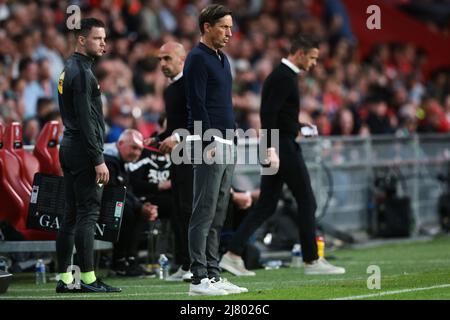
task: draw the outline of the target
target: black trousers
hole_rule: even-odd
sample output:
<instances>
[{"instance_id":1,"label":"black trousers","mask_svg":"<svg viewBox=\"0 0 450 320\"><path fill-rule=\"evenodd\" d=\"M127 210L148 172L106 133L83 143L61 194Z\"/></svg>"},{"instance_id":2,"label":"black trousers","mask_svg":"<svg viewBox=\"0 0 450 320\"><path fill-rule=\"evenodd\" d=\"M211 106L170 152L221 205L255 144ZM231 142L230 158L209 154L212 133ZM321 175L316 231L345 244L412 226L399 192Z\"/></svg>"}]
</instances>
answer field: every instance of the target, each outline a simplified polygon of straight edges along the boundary
<instances>
[{"instance_id":1,"label":"black trousers","mask_svg":"<svg viewBox=\"0 0 450 320\"><path fill-rule=\"evenodd\" d=\"M94 270L94 247L95 225L99 217L103 187L99 187L96 182L96 176L95 169L85 152L80 148L70 148L61 146L59 153L61 166L64 174L65 196L65 210L63 219L57 236L56 243L58 266L58 272L62 273L67 272L67 268L71 263L74 243L76 248L81 272L89 272Z\"/></svg>"},{"instance_id":2,"label":"black trousers","mask_svg":"<svg viewBox=\"0 0 450 320\"><path fill-rule=\"evenodd\" d=\"M179 265L186 271L190 269L190 261L188 241L188 237L189 223L192 213L193 185L193 169L191 164L181 164L177 165L172 165L171 169L172 185L172 192L174 199L175 208L174 213L175 218L173 222L173 226L175 237L175 263Z\"/></svg>"},{"instance_id":3,"label":"black trousers","mask_svg":"<svg viewBox=\"0 0 450 320\"><path fill-rule=\"evenodd\" d=\"M124 258L137 257L139 246L140 241L146 224L148 223L148 219L144 217L144 215L135 212L129 207L125 204L122 220L121 228L118 242L114 243L113 256L113 261L115 262L119 259Z\"/></svg>"},{"instance_id":4,"label":"black trousers","mask_svg":"<svg viewBox=\"0 0 450 320\"><path fill-rule=\"evenodd\" d=\"M308 262L318 259L317 248L315 237L316 233L315 212L317 208L316 202L311 185L309 174L303 158L301 148L295 141L294 137L281 136L278 153L280 160L280 164L279 171L274 175L263 175L261 179L261 191L259 199L251 212L245 218L230 242L228 250L238 255L242 255L246 243L250 237L262 223L274 214L282 191L283 184L286 183L295 198L298 208L298 213L297 217L304 262Z\"/></svg>"},{"instance_id":5,"label":"black trousers","mask_svg":"<svg viewBox=\"0 0 450 320\"><path fill-rule=\"evenodd\" d=\"M177 233L172 230L177 223L175 215L175 205L173 197L172 190L166 190L155 194L151 194L146 197L146 201L158 206L158 219L161 224L160 234L156 239L155 247L153 248L156 255L155 259L157 259L151 263L156 263L160 253L161 254L171 252L177 252L180 245L177 237ZM151 222L148 225L151 230ZM172 241L172 234L174 238L175 241Z\"/></svg>"}]
</instances>

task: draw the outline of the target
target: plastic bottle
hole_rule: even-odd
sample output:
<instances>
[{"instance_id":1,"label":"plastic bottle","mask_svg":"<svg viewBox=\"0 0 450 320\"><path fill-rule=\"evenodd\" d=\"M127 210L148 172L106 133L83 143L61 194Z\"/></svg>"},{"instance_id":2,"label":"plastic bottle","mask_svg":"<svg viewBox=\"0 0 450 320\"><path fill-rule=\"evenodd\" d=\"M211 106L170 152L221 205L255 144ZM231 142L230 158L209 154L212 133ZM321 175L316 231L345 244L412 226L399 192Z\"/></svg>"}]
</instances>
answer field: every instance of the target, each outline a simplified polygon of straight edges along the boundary
<instances>
[{"instance_id":1,"label":"plastic bottle","mask_svg":"<svg viewBox=\"0 0 450 320\"><path fill-rule=\"evenodd\" d=\"M8 262L5 257L1 256L0 257L0 271L2 271L7 273L8 271Z\"/></svg>"},{"instance_id":2,"label":"plastic bottle","mask_svg":"<svg viewBox=\"0 0 450 320\"><path fill-rule=\"evenodd\" d=\"M294 244L293 249L292 247L292 252L291 267L296 267L294 268L302 267L303 265L301 248L300 244Z\"/></svg>"},{"instance_id":3,"label":"plastic bottle","mask_svg":"<svg viewBox=\"0 0 450 320\"><path fill-rule=\"evenodd\" d=\"M264 264L265 270L270 270L279 269L282 265L282 261L280 260L271 260L269 261L268 261Z\"/></svg>"},{"instance_id":4,"label":"plastic bottle","mask_svg":"<svg viewBox=\"0 0 450 320\"><path fill-rule=\"evenodd\" d=\"M38 259L35 267L36 279L36 284L40 285L41 284L45 284L46 282L46 267L42 259Z\"/></svg>"},{"instance_id":5,"label":"plastic bottle","mask_svg":"<svg viewBox=\"0 0 450 320\"><path fill-rule=\"evenodd\" d=\"M324 258L325 256L325 244L324 237L321 236L317 236L316 238L318 253L319 258Z\"/></svg>"},{"instance_id":6,"label":"plastic bottle","mask_svg":"<svg viewBox=\"0 0 450 320\"><path fill-rule=\"evenodd\" d=\"M165 254L161 254L158 261L160 266L159 273L159 278L162 279L167 279L169 275L169 261Z\"/></svg>"}]
</instances>

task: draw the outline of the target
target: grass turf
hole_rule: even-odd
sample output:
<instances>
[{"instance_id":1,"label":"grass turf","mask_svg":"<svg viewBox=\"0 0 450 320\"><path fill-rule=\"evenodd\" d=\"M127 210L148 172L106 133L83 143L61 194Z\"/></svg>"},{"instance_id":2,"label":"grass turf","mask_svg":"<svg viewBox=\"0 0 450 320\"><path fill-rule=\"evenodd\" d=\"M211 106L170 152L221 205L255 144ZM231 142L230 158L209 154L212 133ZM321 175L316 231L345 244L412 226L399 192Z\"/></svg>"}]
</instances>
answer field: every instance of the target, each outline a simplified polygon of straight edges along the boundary
<instances>
[{"instance_id":1,"label":"grass turf","mask_svg":"<svg viewBox=\"0 0 450 320\"><path fill-rule=\"evenodd\" d=\"M305 276L302 268L282 268L275 270L256 270L256 277L237 277L225 272L221 275L234 283L249 288L249 293L219 297L191 297L187 295L189 284L184 283L164 282L158 279L109 278L104 280L109 284L122 287L123 293L113 294L54 294L55 283L53 282L38 286L34 284L34 274L15 274L7 293L0 295L0 300L21 299L45 299L66 300L70 299L91 300L97 299L108 300L118 299L124 300L270 300L329 299L385 299L389 300L404 299L450 299L450 237L444 236L428 241L415 242L404 244L390 244L371 248L338 250L333 252L327 252L331 263L347 268L347 273L343 275L313 276ZM367 289L367 278L372 275L366 272L369 265L378 265L381 271L381 289Z\"/></svg>"}]
</instances>

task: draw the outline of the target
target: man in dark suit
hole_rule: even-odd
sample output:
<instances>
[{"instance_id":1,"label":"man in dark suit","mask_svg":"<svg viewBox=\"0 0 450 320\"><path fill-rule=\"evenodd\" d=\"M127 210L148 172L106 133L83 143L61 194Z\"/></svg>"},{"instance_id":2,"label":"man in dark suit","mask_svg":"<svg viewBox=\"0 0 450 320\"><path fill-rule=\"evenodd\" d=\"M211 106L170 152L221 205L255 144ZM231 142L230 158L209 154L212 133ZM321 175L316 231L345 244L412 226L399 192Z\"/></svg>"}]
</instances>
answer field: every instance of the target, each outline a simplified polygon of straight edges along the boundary
<instances>
[{"instance_id":1,"label":"man in dark suit","mask_svg":"<svg viewBox=\"0 0 450 320\"><path fill-rule=\"evenodd\" d=\"M185 81L183 75L183 70L186 53L184 47L180 43L174 42L169 42L160 47L158 57L162 72L171 82L164 92L165 109L167 118L166 129L159 135L146 141L147 144L155 144L159 141L159 148L162 153L170 153L179 142L182 137L175 131L178 129L187 129L188 121L188 114L185 87ZM192 165L187 163L172 164L170 170L170 174L175 207L174 214L174 230L176 242L175 249L175 264L180 266L178 270L166 279L169 281L190 281L192 276L190 269L190 261L188 243L188 231L189 221L192 211L193 178L192 171Z\"/></svg>"},{"instance_id":2,"label":"man in dark suit","mask_svg":"<svg viewBox=\"0 0 450 320\"><path fill-rule=\"evenodd\" d=\"M291 191L297 203L298 211L298 223L305 270L305 274L340 274L345 273L345 269L331 265L323 258L319 259L317 251L315 213L317 207L310 180L300 146L295 140L300 129L304 135L313 135L317 134L315 127L308 124L302 124L298 121L300 101L300 95L298 87L298 75L301 70L307 71L316 64L319 54L318 43L310 38L301 36L293 41L288 57L283 59L267 78L263 84L261 106L260 112L262 128L268 131L266 136L269 153L268 161L278 161L277 154L279 154L279 171L273 175L263 175L261 179L261 191L259 199L254 209L244 220L230 242L227 253L221 258L220 267L240 276L252 275L245 267L241 258L244 246L249 238L263 222L275 212L278 201L281 195L283 184L286 183ZM279 130L279 149L275 150L271 138L271 130Z\"/></svg>"}]
</instances>

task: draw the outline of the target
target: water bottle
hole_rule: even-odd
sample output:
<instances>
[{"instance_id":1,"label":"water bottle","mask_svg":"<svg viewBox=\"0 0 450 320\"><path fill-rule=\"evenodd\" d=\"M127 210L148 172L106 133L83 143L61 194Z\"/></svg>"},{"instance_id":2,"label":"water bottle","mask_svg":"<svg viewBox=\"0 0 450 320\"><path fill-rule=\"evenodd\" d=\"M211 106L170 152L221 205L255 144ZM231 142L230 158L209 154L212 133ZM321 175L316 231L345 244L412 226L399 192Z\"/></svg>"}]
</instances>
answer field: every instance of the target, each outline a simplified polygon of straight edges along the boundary
<instances>
[{"instance_id":1,"label":"water bottle","mask_svg":"<svg viewBox=\"0 0 450 320\"><path fill-rule=\"evenodd\" d=\"M292 249L292 254L291 267L296 267L294 268L302 267L303 265L301 248L300 244L294 244L294 245Z\"/></svg>"},{"instance_id":2,"label":"water bottle","mask_svg":"<svg viewBox=\"0 0 450 320\"><path fill-rule=\"evenodd\" d=\"M264 264L265 270L272 270L279 269L282 265L282 261L280 260L271 260L269 261L268 261Z\"/></svg>"},{"instance_id":3,"label":"water bottle","mask_svg":"<svg viewBox=\"0 0 450 320\"><path fill-rule=\"evenodd\" d=\"M0 271L2 271L6 273L8 273L8 262L6 258L2 256L0 256Z\"/></svg>"},{"instance_id":4,"label":"water bottle","mask_svg":"<svg viewBox=\"0 0 450 320\"><path fill-rule=\"evenodd\" d=\"M316 238L318 253L319 258L324 258L325 256L325 241L323 236L317 236Z\"/></svg>"},{"instance_id":5,"label":"water bottle","mask_svg":"<svg viewBox=\"0 0 450 320\"><path fill-rule=\"evenodd\" d=\"M40 285L41 284L45 284L46 282L46 267L42 259L38 259L35 267L36 277L36 284Z\"/></svg>"},{"instance_id":6,"label":"water bottle","mask_svg":"<svg viewBox=\"0 0 450 320\"><path fill-rule=\"evenodd\" d=\"M169 261L167 257L163 254L161 254L158 261L160 266L159 273L159 278L162 279L167 279L169 275Z\"/></svg>"}]
</instances>

